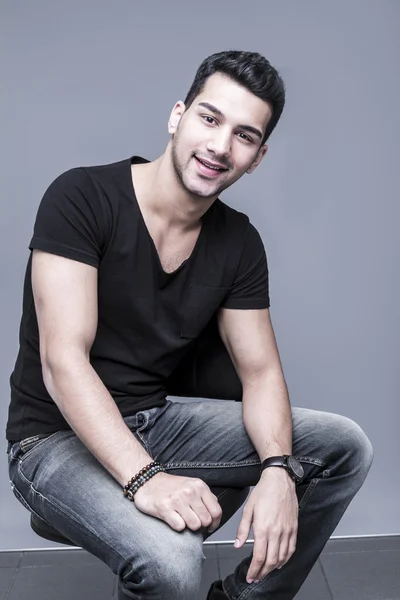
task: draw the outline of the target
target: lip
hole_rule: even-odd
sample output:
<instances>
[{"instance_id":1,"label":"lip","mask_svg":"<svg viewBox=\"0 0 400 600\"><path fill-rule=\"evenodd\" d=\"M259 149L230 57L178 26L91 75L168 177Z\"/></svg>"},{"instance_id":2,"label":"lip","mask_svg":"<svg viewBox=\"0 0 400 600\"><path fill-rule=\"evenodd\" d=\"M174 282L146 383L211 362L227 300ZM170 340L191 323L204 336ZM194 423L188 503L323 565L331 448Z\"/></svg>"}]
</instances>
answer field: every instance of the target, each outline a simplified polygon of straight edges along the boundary
<instances>
[{"instance_id":1,"label":"lip","mask_svg":"<svg viewBox=\"0 0 400 600\"><path fill-rule=\"evenodd\" d=\"M209 165L212 167L214 167L222 169L227 170L227 167L224 165L210 161L201 157L195 156L199 161L201 161L207 165Z\"/></svg>"},{"instance_id":2,"label":"lip","mask_svg":"<svg viewBox=\"0 0 400 600\"><path fill-rule=\"evenodd\" d=\"M226 168L221 165L214 163L209 163L207 164L212 164L213 166L218 167L224 169L223 171L213 169L208 167L200 161L203 159L198 160L197 156L193 156L196 160L197 167L201 174L205 175L209 178L215 178L220 176L221 174L226 172Z\"/></svg>"}]
</instances>

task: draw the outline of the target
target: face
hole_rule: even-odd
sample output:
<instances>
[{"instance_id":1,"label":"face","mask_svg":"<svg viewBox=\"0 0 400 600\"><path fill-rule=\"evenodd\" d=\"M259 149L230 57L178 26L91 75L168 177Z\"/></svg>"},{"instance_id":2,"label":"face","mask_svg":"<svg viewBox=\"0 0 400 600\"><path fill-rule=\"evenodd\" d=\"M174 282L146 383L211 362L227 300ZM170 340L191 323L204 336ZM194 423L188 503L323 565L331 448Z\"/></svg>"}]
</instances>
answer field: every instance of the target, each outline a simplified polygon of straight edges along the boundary
<instances>
[{"instance_id":1,"label":"face","mask_svg":"<svg viewBox=\"0 0 400 600\"><path fill-rule=\"evenodd\" d=\"M171 143L171 152L173 168L183 187L192 195L203 198L216 197L241 177L245 172L250 173L257 167L267 150L267 145L261 146L262 138L272 113L270 105L224 75L216 73L207 79L203 90L186 111L183 102L178 102L172 111L169 123L169 132L172 136Z\"/></svg>"}]
</instances>

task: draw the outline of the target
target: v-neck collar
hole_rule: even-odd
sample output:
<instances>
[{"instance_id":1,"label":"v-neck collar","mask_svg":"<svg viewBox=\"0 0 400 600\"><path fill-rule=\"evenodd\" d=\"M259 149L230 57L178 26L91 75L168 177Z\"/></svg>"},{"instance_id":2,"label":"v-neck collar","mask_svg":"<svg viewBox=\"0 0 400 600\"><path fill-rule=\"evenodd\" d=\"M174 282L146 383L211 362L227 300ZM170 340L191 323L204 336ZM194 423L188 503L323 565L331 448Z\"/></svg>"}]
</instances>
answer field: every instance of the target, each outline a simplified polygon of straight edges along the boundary
<instances>
[{"instance_id":1,"label":"v-neck collar","mask_svg":"<svg viewBox=\"0 0 400 600\"><path fill-rule=\"evenodd\" d=\"M174 276L185 267L187 263L189 263L196 253L204 233L206 218L213 205L211 206L201 218L202 222L202 226L190 256L181 263L174 271L170 272L165 271L163 267L155 244L146 223L136 196L135 186L134 185L131 168L133 164L141 164L151 162L144 158L136 155L128 159L128 173L130 185L130 189L135 207L138 212L140 220L148 238L155 256L158 267L164 279L168 280Z\"/></svg>"}]
</instances>

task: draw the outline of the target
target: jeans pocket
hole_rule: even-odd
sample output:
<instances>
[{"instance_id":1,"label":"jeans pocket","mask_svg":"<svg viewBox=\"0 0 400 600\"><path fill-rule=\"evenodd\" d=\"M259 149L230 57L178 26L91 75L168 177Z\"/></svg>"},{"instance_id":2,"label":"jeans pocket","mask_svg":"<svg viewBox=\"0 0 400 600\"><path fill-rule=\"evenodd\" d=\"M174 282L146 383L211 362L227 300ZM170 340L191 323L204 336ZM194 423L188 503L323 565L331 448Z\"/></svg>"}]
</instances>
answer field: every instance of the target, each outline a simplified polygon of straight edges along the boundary
<instances>
[{"instance_id":1,"label":"jeans pocket","mask_svg":"<svg viewBox=\"0 0 400 600\"><path fill-rule=\"evenodd\" d=\"M17 442L13 444L10 450L10 458L14 459L18 459L21 461L25 460L34 450L48 439L52 437L59 432L48 434L40 434L26 438Z\"/></svg>"}]
</instances>

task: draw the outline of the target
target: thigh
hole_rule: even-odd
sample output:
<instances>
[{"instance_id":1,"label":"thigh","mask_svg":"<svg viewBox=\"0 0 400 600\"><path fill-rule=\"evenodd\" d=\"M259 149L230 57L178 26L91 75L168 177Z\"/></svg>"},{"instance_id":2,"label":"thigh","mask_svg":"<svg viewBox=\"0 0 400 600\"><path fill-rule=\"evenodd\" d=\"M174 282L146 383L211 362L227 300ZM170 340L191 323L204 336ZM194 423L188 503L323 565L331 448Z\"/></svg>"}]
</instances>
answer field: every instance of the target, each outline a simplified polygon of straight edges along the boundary
<instances>
[{"instance_id":1,"label":"thigh","mask_svg":"<svg viewBox=\"0 0 400 600\"><path fill-rule=\"evenodd\" d=\"M244 427L241 402L204 400L196 402L169 402L158 419L156 413L157 409L151 409L146 417L146 422L140 434L149 453L165 465L167 471L173 474L199 477L211 486L239 487L252 486L258 482L260 474L260 459L256 450ZM355 437L359 429L353 421L339 415L311 409L292 407L293 440L292 454L302 463L308 478L327 467L333 454L344 444L346 439Z\"/></svg>"},{"instance_id":2,"label":"thigh","mask_svg":"<svg viewBox=\"0 0 400 600\"><path fill-rule=\"evenodd\" d=\"M242 488L253 485L258 481L260 466L259 457L244 427L241 403L227 400L219 401L204 400L196 402L168 402L168 408L158 417L153 411L158 409L143 411L147 420L140 433L144 445L153 458L163 463L167 471L172 474L198 477L202 479L210 486L220 486L230 488Z\"/></svg>"},{"instance_id":3,"label":"thigh","mask_svg":"<svg viewBox=\"0 0 400 600\"><path fill-rule=\"evenodd\" d=\"M61 431L43 440L25 454L20 453L16 444L10 451L10 475L16 496L28 509L44 519L69 539L101 559L123 578L134 569L139 582L149 567L159 572L168 567L170 560L170 548L174 547L176 565L200 569L203 558L201 533L188 531L180 533L175 531L162 521L138 511L134 503L124 497L120 486L71 431Z\"/></svg>"}]
</instances>

